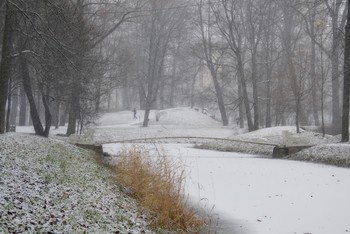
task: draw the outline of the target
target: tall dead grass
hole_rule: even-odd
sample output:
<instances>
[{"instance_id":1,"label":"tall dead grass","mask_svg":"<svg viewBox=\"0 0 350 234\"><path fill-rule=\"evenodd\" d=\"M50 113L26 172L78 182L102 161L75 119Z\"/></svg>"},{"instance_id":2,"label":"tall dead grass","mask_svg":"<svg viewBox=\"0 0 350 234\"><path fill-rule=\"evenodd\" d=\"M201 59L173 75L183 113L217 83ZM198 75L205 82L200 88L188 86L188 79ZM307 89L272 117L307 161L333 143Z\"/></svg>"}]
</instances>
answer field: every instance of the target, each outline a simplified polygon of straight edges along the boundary
<instances>
[{"instance_id":1,"label":"tall dead grass","mask_svg":"<svg viewBox=\"0 0 350 234\"><path fill-rule=\"evenodd\" d=\"M178 233L196 233L204 224L202 220L198 218L194 212L188 209L185 200L183 196L184 192L184 170L178 165L157 150L158 156L150 156L150 152L142 148L133 148L129 149L124 149L118 157L116 168L116 181L126 187L139 202L141 206L148 210L154 218L150 225L155 228L161 228L174 230Z\"/></svg>"}]
</instances>

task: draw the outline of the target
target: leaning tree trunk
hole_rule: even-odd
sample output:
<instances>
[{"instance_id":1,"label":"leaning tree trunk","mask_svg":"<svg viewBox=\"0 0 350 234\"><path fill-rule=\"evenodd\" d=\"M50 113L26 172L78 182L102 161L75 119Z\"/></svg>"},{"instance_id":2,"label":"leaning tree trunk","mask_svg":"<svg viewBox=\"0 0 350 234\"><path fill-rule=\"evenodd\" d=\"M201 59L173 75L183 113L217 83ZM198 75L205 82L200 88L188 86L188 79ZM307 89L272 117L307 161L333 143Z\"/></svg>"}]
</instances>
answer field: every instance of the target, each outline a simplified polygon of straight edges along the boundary
<instances>
[{"instance_id":1,"label":"leaning tree trunk","mask_svg":"<svg viewBox=\"0 0 350 234\"><path fill-rule=\"evenodd\" d=\"M19 59L21 68L23 82L24 90L27 96L28 101L30 106L30 112L35 132L37 135L44 136L44 131L36 106L34 98L32 89L30 76L28 66L26 59L25 59L22 54Z\"/></svg>"},{"instance_id":2,"label":"leaning tree trunk","mask_svg":"<svg viewBox=\"0 0 350 234\"><path fill-rule=\"evenodd\" d=\"M8 93L8 83L11 73L11 51L13 39L13 31L12 27L15 19L15 15L14 10L10 7L7 1L6 8L6 13L4 25L4 29L2 49L0 69L0 134L4 133L6 128L5 124L6 108L6 104Z\"/></svg>"},{"instance_id":3,"label":"leaning tree trunk","mask_svg":"<svg viewBox=\"0 0 350 234\"><path fill-rule=\"evenodd\" d=\"M214 68L212 64L210 67L210 70L212 77L215 89L216 97L217 97L218 105L222 120L223 126L228 126L228 120L226 112L225 104L224 103L222 89L219 84L218 78L217 77L217 73Z\"/></svg>"}]
</instances>

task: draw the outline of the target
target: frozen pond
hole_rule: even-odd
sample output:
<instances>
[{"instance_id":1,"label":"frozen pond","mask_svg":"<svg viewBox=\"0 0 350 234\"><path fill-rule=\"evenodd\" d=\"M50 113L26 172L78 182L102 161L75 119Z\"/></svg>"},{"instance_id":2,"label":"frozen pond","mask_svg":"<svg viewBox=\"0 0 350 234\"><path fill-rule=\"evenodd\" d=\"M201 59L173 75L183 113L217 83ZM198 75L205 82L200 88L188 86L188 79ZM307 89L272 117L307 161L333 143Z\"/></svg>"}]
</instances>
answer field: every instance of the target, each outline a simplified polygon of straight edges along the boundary
<instances>
[{"instance_id":1,"label":"frozen pond","mask_svg":"<svg viewBox=\"0 0 350 234\"><path fill-rule=\"evenodd\" d=\"M191 145L179 144L141 144L151 149L156 147L165 150L168 155L175 159L180 159L186 166L187 183L186 188L191 201L213 215L212 223L213 227L218 222L225 229L218 233L268 233L272 234L289 233L315 233L319 234L340 233L350 233L350 170L341 168L317 164L284 160L276 160L256 157L251 155L195 149ZM111 144L104 146L104 151L115 154L122 148L130 145Z\"/></svg>"}]
</instances>

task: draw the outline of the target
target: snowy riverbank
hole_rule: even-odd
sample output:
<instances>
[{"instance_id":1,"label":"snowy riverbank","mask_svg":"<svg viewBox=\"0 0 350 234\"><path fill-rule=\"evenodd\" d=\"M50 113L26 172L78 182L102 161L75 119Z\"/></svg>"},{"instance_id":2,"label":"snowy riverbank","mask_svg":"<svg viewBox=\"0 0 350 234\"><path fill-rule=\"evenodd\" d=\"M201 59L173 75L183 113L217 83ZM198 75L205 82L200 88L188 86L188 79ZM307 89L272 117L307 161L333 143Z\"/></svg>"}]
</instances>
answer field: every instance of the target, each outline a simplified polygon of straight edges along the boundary
<instances>
[{"instance_id":1,"label":"snowy riverbank","mask_svg":"<svg viewBox=\"0 0 350 234\"><path fill-rule=\"evenodd\" d=\"M85 232L94 233L154 233L146 227L147 223L146 217L140 214L135 202L124 194L111 180L111 172L97 163L90 151L83 150L62 141L38 137L33 135L15 133L11 134L0 135L0 219L0 233L18 233L22 232L29 233L81 233Z\"/></svg>"},{"instance_id":2,"label":"snowy riverbank","mask_svg":"<svg viewBox=\"0 0 350 234\"><path fill-rule=\"evenodd\" d=\"M270 143L278 145L300 145L304 144L315 145L315 146L303 150L295 154L290 155L286 157L287 159L312 162L345 167L350 167L350 143L340 143L340 137L338 136L325 135L325 138L319 133L302 130L300 133L296 133L295 126L285 126L283 127L275 127L257 130L257 131L246 133L231 137L233 139L265 143ZM260 145L238 142L217 141L215 142L210 142L202 144L196 147L203 149L208 149L231 152L237 152L261 155L271 156L273 151L274 146L264 145ZM288 137L283 137L283 132L288 132Z\"/></svg>"},{"instance_id":3,"label":"snowy riverbank","mask_svg":"<svg viewBox=\"0 0 350 234\"><path fill-rule=\"evenodd\" d=\"M176 108L163 111L159 122L155 121L156 111L151 113L150 127L146 128L141 127L141 118L133 119L132 112L121 112L105 114L99 121L99 125L92 127L84 137L54 137L71 142L82 140L93 142L115 141L153 137L185 137L182 139L164 139L152 144L143 143L152 149L156 146L165 149L170 157L181 160L186 167L188 192L191 204L204 209L211 218L208 228L217 233L331 233L346 233L350 231L350 221L347 215L348 207L344 206L349 196L350 178L348 169L324 165L326 163L344 167L349 164L350 144L340 144L337 136L326 136L308 131L296 134L294 126L268 128L249 133L235 127L223 127L220 123L197 111L187 108ZM0 233L4 230L24 231L27 226L29 232L77 232L86 230L109 233L117 230L121 233L151 233L147 226L146 216L137 217L138 210L134 201L121 192L110 180L110 171L98 165L89 152L75 147L60 140L40 138L29 134L32 129L19 127L18 130L28 134L12 133L0 136L0 169L3 176L0 180L0 204L1 208ZM200 143L203 148L250 153L252 154L224 152L191 148L186 139L187 136L223 138L279 144L313 144L317 145L289 157L292 159L324 163L318 164L279 159L273 160L269 159L274 147L214 140ZM111 154L117 154L123 143L116 147L111 144L104 147ZM65 129L57 129L53 133L63 133Z\"/></svg>"}]
</instances>

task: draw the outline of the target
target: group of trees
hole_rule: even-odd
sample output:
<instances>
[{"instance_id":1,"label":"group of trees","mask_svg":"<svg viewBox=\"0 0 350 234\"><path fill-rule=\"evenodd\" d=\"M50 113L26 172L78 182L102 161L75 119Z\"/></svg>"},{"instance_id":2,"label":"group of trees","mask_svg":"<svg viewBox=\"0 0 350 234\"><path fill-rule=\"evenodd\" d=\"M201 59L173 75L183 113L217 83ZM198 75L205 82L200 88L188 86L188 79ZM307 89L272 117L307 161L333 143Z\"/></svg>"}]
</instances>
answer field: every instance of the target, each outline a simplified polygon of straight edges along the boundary
<instances>
[{"instance_id":1,"label":"group of trees","mask_svg":"<svg viewBox=\"0 0 350 234\"><path fill-rule=\"evenodd\" d=\"M227 66L231 66L229 77L220 77L223 83L228 82L223 79L230 79L231 85L237 87L237 98L240 98L239 106L239 120L245 118L248 125L248 130L255 130L262 126L270 126L295 122L298 131L301 124L309 124L322 125L325 111L331 118L331 129L334 134L340 132L341 126L340 92L342 72L344 36L344 30L347 12L347 2L340 0L312 0L255 1L249 0L243 1L233 0L207 1L201 0L199 7L199 22L202 33L202 43L205 53L205 60L215 82L218 72ZM215 88L220 106L220 93L225 93L223 89ZM213 64L220 67L214 73ZM215 64L209 56L216 57ZM222 112L222 120L226 118ZM212 55L207 55L210 50Z\"/></svg>"},{"instance_id":2,"label":"group of trees","mask_svg":"<svg viewBox=\"0 0 350 234\"><path fill-rule=\"evenodd\" d=\"M11 0L2 1L0 6L1 16L0 22L2 39L1 44L0 91L0 132L8 131L10 123L15 123L19 109L19 124L23 125L30 120L34 127L36 134L43 136L48 136L51 125L63 125L68 122L67 136L77 131L77 122L84 123L97 114L98 109L94 108L99 99L103 84L97 81L104 75L110 55L106 52L101 52L102 43L110 35L125 21L133 17L132 13L138 8L137 2L107 1L96 2L81 0L74 1L48 0L31 1ZM98 10L107 9L120 10L111 17L100 16ZM30 110L30 118L26 117L28 105Z\"/></svg>"},{"instance_id":3,"label":"group of trees","mask_svg":"<svg viewBox=\"0 0 350 234\"><path fill-rule=\"evenodd\" d=\"M345 114L348 110L346 72L344 61L344 50L346 55L345 27L347 20L348 4L346 0L142 0L135 1L109 0L41 0L37 1L5 0L0 5L1 16L0 23L1 62L0 75L0 132L4 132L11 122L25 120L26 106L30 106L31 120L38 135L47 135L52 122L56 125L68 123L68 135L76 132L76 122L85 123L102 111L113 109L131 110L134 106L145 110L143 126L148 126L150 109L172 107L180 105L198 106L219 114L224 126L233 121L250 130L277 125L295 124L298 131L301 125L318 125L325 131L327 122L331 133L337 133L349 127L344 114L342 127L341 103ZM45 124L40 123L45 118ZM27 101L23 97L25 92Z\"/></svg>"}]
</instances>

